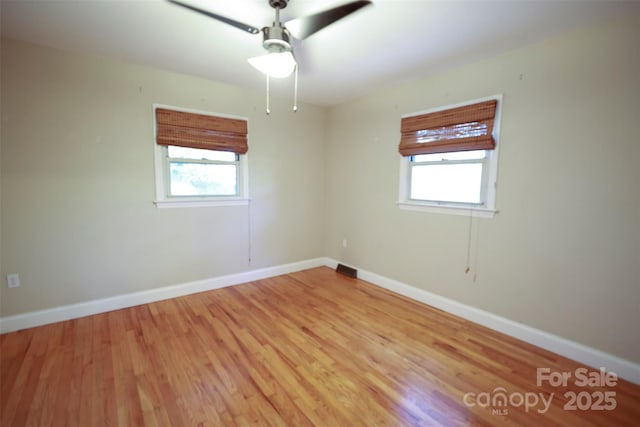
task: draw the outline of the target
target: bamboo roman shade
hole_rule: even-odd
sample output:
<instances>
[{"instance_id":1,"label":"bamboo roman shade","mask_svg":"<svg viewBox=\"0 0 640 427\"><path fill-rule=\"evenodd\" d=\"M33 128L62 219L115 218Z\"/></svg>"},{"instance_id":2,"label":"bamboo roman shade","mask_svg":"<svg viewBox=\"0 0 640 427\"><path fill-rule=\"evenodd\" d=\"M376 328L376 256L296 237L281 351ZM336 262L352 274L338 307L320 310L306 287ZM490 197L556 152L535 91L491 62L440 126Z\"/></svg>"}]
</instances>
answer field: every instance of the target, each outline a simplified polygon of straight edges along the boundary
<instances>
[{"instance_id":1,"label":"bamboo roman shade","mask_svg":"<svg viewBox=\"0 0 640 427\"><path fill-rule=\"evenodd\" d=\"M233 119L158 108L156 112L156 140L158 145L168 145L233 152L244 155L248 150L247 133L247 120Z\"/></svg>"},{"instance_id":2,"label":"bamboo roman shade","mask_svg":"<svg viewBox=\"0 0 640 427\"><path fill-rule=\"evenodd\" d=\"M491 150L495 148L495 143L492 134L497 103L496 99L484 102L420 115L403 118L401 122L401 141L399 145L399 150L402 156L460 151L483 150Z\"/></svg>"}]
</instances>

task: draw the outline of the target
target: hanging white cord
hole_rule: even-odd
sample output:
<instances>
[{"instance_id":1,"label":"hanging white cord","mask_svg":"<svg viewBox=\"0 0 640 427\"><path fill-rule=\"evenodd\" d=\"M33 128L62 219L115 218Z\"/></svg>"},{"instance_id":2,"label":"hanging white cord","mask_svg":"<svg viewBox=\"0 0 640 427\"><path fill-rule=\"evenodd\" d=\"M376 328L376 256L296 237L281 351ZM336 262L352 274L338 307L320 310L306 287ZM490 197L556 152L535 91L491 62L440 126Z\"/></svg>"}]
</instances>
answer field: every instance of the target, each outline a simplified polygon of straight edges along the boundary
<instances>
[{"instance_id":1,"label":"hanging white cord","mask_svg":"<svg viewBox=\"0 0 640 427\"><path fill-rule=\"evenodd\" d=\"M269 115L270 113L270 107L269 102L270 98L269 94L270 90L269 79L269 75L266 75L266 114Z\"/></svg>"},{"instance_id":2,"label":"hanging white cord","mask_svg":"<svg viewBox=\"0 0 640 427\"><path fill-rule=\"evenodd\" d=\"M298 67L296 63L295 67L294 86L294 100L293 111L297 113L297 103L298 83Z\"/></svg>"},{"instance_id":3,"label":"hanging white cord","mask_svg":"<svg viewBox=\"0 0 640 427\"><path fill-rule=\"evenodd\" d=\"M473 211L471 208L469 211L469 220L468 235L467 248L466 265L465 274L469 273L471 269L470 265L471 251L472 231L473 215Z\"/></svg>"},{"instance_id":4,"label":"hanging white cord","mask_svg":"<svg viewBox=\"0 0 640 427\"><path fill-rule=\"evenodd\" d=\"M251 200L248 200L247 209L247 235L248 243L247 241L248 261L248 266L251 266L252 258L251 259L252 253L252 238L251 215Z\"/></svg>"},{"instance_id":5,"label":"hanging white cord","mask_svg":"<svg viewBox=\"0 0 640 427\"><path fill-rule=\"evenodd\" d=\"M477 223L476 226L476 239L474 247L475 245L474 251L475 249L474 262L474 268L473 266L474 273L473 278L473 282L476 282L477 277L478 265L479 244L480 232L479 223Z\"/></svg>"}]
</instances>

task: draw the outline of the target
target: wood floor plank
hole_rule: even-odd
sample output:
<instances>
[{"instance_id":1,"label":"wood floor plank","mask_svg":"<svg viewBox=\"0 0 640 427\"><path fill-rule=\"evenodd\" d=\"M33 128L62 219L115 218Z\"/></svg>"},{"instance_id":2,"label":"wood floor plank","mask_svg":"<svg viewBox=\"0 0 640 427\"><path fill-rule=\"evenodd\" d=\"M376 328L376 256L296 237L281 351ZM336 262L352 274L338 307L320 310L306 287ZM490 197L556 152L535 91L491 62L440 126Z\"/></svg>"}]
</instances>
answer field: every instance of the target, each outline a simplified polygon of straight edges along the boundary
<instances>
[{"instance_id":1,"label":"wood floor plank","mask_svg":"<svg viewBox=\"0 0 640 427\"><path fill-rule=\"evenodd\" d=\"M574 373L584 365L367 283L336 274L328 268L318 268L231 287L7 334L0 336L0 425L5 426L333 426L482 426L505 425L544 426L640 426L640 387L620 379L615 387L536 384L537 368ZM571 393L583 395L583 400L604 392L614 393L615 410L567 410ZM516 403L479 405L482 392L491 398L497 394L550 398L549 408L539 405L528 408Z\"/></svg>"}]
</instances>

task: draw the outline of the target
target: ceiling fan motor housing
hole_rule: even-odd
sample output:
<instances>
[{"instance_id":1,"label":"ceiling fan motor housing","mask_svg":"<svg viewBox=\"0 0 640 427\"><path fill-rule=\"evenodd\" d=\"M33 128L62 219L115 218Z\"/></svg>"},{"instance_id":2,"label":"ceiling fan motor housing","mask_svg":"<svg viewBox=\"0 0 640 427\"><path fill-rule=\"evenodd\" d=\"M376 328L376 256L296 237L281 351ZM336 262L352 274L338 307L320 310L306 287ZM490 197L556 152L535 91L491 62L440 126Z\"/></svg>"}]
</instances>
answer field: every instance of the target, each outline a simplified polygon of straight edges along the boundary
<instances>
[{"instance_id":1,"label":"ceiling fan motor housing","mask_svg":"<svg viewBox=\"0 0 640 427\"><path fill-rule=\"evenodd\" d=\"M291 50L290 37L288 31L277 23L271 27L265 27L262 29L263 33L263 47L270 52L278 52L289 51Z\"/></svg>"},{"instance_id":2,"label":"ceiling fan motor housing","mask_svg":"<svg viewBox=\"0 0 640 427\"><path fill-rule=\"evenodd\" d=\"M286 8L287 4L288 4L288 0L269 0L269 3L271 7L278 9L282 9Z\"/></svg>"}]
</instances>

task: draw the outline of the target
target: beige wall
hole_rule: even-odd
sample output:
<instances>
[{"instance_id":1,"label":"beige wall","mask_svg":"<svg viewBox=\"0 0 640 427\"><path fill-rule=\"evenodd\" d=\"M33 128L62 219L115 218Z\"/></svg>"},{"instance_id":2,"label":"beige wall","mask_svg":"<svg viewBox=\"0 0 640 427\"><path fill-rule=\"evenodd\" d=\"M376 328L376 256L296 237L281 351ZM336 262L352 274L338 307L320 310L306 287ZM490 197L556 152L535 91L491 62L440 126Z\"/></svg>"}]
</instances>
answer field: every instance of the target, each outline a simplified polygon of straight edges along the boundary
<instances>
[{"instance_id":1,"label":"beige wall","mask_svg":"<svg viewBox=\"0 0 640 427\"><path fill-rule=\"evenodd\" d=\"M640 195L640 140L637 129L640 122L640 16L635 15L589 28L415 82L379 92L330 110L327 156L327 217L326 254L336 259L640 363ZM504 94L497 202L499 212L494 219L475 219L471 254L472 268L477 254L477 281L473 281L473 272L465 274L469 224L468 217L398 210L399 157L397 150L401 114L501 93ZM343 238L349 240L347 249L340 246Z\"/></svg>"},{"instance_id":2,"label":"beige wall","mask_svg":"<svg viewBox=\"0 0 640 427\"><path fill-rule=\"evenodd\" d=\"M324 148L326 117L325 109L303 104L295 115L291 111L291 100L272 100L272 115L264 114L264 94L200 79L90 56L82 56L12 41L2 41L2 168L2 275L19 272L22 286L8 290L4 279L0 289L1 317L16 314L313 258L322 255ZM251 212L252 262L248 263L248 211L246 206L172 209L157 209L152 202L155 196L152 121L153 102L248 117Z\"/></svg>"}]
</instances>

